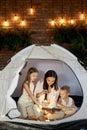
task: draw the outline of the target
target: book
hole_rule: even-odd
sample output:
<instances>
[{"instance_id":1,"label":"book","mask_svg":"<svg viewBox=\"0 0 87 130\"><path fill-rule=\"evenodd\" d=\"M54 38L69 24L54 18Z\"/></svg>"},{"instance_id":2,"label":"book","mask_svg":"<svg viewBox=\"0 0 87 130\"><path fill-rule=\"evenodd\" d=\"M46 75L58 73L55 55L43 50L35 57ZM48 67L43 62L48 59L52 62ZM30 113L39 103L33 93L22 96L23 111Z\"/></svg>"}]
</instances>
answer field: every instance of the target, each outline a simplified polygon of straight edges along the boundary
<instances>
[{"instance_id":1,"label":"book","mask_svg":"<svg viewBox=\"0 0 87 130\"><path fill-rule=\"evenodd\" d=\"M61 108L57 107L42 107L42 110L53 111L61 111Z\"/></svg>"}]
</instances>

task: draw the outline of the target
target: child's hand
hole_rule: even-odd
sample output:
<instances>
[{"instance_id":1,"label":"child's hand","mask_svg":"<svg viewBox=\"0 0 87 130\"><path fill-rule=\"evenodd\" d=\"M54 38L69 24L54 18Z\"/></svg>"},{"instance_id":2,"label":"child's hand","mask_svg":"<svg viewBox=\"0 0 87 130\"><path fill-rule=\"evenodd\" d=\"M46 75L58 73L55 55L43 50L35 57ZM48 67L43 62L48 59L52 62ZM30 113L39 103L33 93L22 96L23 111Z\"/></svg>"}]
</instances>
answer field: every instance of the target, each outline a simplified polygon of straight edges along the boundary
<instances>
[{"instance_id":1,"label":"child's hand","mask_svg":"<svg viewBox=\"0 0 87 130\"><path fill-rule=\"evenodd\" d=\"M55 110L51 110L50 113L53 114L55 113Z\"/></svg>"},{"instance_id":2,"label":"child's hand","mask_svg":"<svg viewBox=\"0 0 87 130\"><path fill-rule=\"evenodd\" d=\"M42 105L39 104L39 108L42 109Z\"/></svg>"},{"instance_id":3,"label":"child's hand","mask_svg":"<svg viewBox=\"0 0 87 130\"><path fill-rule=\"evenodd\" d=\"M65 111L69 111L71 109L68 107L63 107L62 110Z\"/></svg>"},{"instance_id":4,"label":"child's hand","mask_svg":"<svg viewBox=\"0 0 87 130\"><path fill-rule=\"evenodd\" d=\"M43 90L43 94L47 94L49 92L47 90Z\"/></svg>"}]
</instances>

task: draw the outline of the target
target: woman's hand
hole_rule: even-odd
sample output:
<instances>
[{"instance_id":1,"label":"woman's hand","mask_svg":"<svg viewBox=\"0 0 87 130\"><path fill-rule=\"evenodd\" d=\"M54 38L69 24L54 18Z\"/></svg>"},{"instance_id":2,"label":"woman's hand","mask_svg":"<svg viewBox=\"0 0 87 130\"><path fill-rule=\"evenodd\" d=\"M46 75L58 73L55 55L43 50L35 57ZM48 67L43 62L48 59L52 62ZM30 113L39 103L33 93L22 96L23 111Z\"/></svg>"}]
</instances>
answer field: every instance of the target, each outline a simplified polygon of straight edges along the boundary
<instances>
[{"instance_id":1,"label":"woman's hand","mask_svg":"<svg viewBox=\"0 0 87 130\"><path fill-rule=\"evenodd\" d=\"M36 96L37 98L41 96L41 95L48 94L48 91L47 90L43 90L42 92L36 94Z\"/></svg>"}]
</instances>

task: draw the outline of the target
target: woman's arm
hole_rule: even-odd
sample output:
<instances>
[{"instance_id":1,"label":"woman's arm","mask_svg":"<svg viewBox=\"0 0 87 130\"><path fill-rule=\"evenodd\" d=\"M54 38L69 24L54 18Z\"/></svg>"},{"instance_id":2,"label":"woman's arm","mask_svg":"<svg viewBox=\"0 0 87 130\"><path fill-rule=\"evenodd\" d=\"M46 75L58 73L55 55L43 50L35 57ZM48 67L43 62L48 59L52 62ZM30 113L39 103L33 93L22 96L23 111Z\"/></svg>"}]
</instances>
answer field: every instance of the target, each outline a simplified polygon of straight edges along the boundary
<instances>
[{"instance_id":1,"label":"woman's arm","mask_svg":"<svg viewBox=\"0 0 87 130\"><path fill-rule=\"evenodd\" d=\"M37 98L41 96L42 95L47 94L49 92L47 90L43 90L42 92L36 94L36 96Z\"/></svg>"},{"instance_id":2,"label":"woman's arm","mask_svg":"<svg viewBox=\"0 0 87 130\"><path fill-rule=\"evenodd\" d=\"M34 103L36 103L38 106L39 104L39 103L32 93L27 84L25 82L23 87L25 88L25 89L29 96L29 98L30 96Z\"/></svg>"}]
</instances>

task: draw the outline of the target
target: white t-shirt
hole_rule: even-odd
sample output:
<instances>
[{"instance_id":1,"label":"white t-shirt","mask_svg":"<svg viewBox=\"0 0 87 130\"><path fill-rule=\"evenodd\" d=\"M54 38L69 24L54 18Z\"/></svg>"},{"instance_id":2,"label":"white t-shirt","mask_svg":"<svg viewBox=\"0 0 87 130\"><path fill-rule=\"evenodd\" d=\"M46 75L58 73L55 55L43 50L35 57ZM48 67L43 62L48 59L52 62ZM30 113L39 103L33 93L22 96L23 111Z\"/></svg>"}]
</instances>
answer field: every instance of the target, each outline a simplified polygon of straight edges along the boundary
<instances>
[{"instance_id":1,"label":"white t-shirt","mask_svg":"<svg viewBox=\"0 0 87 130\"><path fill-rule=\"evenodd\" d=\"M67 104L66 105L66 101L62 99L61 102L61 104L67 107L72 107L73 103L73 99L70 97L69 96L69 100Z\"/></svg>"},{"instance_id":2,"label":"white t-shirt","mask_svg":"<svg viewBox=\"0 0 87 130\"><path fill-rule=\"evenodd\" d=\"M66 101L62 99L62 100L61 104L69 108L68 110L64 109L62 110L64 111L66 115L71 115L75 113L78 109L76 106L72 107L73 103L73 99L70 97L69 96L69 100L67 104L66 105Z\"/></svg>"}]
</instances>

